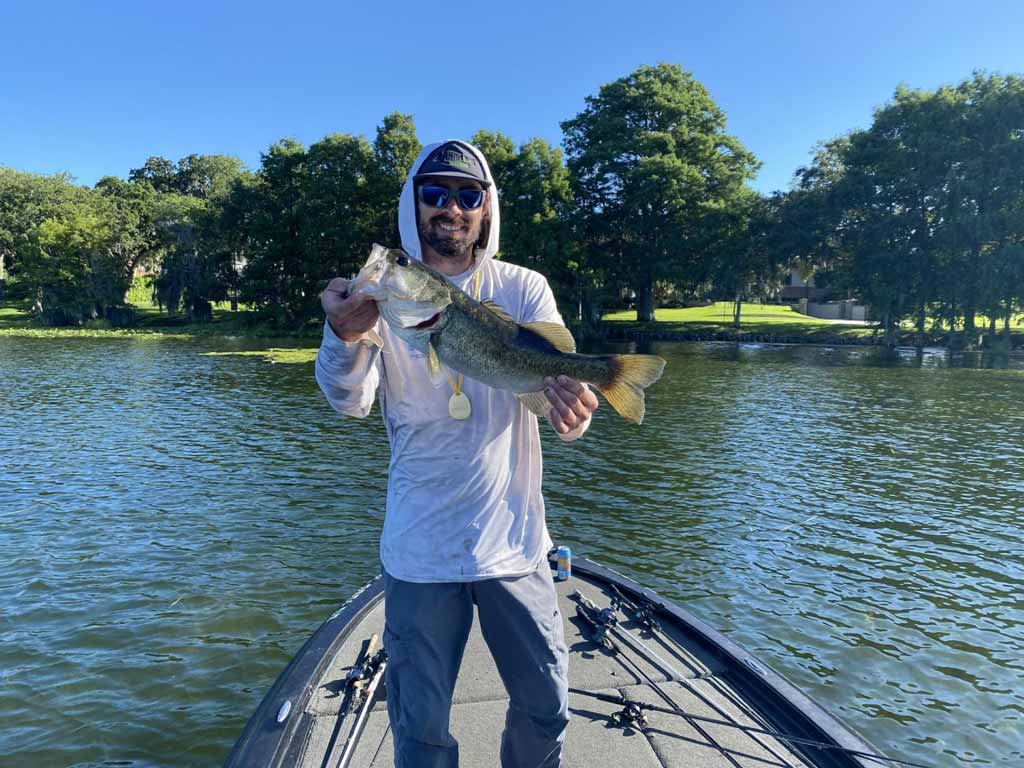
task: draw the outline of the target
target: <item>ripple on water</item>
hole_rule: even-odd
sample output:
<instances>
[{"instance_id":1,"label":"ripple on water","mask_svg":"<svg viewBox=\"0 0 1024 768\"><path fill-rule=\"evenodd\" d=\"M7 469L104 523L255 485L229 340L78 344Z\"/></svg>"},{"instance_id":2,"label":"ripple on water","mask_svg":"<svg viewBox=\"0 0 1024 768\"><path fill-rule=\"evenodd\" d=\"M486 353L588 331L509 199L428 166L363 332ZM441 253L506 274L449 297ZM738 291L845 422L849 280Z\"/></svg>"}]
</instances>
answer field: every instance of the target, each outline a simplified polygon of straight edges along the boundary
<instances>
[{"instance_id":1,"label":"ripple on water","mask_svg":"<svg viewBox=\"0 0 1024 768\"><path fill-rule=\"evenodd\" d=\"M647 422L636 429L602 406L586 439L566 445L544 431L547 519L556 539L677 599L761 657L893 755L930 764L1020 764L1024 713L1024 530L1020 524L1024 486L1024 364L1012 360L1007 370L961 370L940 351L882 359L872 350L690 344L655 346L669 360L664 379L649 392ZM0 632L1 752L36 766L103 763L176 765L220 763L269 685L317 625L378 570L377 551L389 449L379 416L344 423L321 401L308 364L272 365L257 357L202 354L257 348L254 342L0 339L0 375L9 407L0 412L0 433L17 435L15 447L0 445Z\"/></svg>"}]
</instances>

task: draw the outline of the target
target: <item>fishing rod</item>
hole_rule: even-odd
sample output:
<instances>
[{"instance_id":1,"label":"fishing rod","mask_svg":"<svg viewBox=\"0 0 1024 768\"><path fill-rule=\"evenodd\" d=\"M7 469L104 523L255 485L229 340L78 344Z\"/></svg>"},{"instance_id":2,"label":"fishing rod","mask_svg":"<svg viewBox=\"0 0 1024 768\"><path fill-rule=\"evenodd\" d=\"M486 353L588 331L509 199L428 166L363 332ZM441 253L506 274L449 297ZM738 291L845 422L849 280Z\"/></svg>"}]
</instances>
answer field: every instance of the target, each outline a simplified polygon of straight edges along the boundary
<instances>
[{"instance_id":1,"label":"fishing rod","mask_svg":"<svg viewBox=\"0 0 1024 768\"><path fill-rule=\"evenodd\" d=\"M623 653L613 638L625 639L617 627L618 619L610 609L600 609L584 595L577 590L569 596L577 600L578 612L595 630L594 641L607 648L623 662L628 662L650 686L686 720L709 744L713 746L736 768L742 768L739 762L698 723L687 715L648 673L636 662ZM595 613L596 617L589 616L588 611Z\"/></svg>"},{"instance_id":2,"label":"fishing rod","mask_svg":"<svg viewBox=\"0 0 1024 768\"><path fill-rule=\"evenodd\" d=\"M343 721L355 706L359 708L357 718L343 745L340 758L334 759L339 750L338 741L334 741L322 764L326 768L346 768L357 745L387 665L387 654L383 648L376 649L379 639L376 633L371 636L365 652L355 666L351 668L346 676L346 700L343 704L335 727L339 733Z\"/></svg>"},{"instance_id":3,"label":"fishing rod","mask_svg":"<svg viewBox=\"0 0 1024 768\"><path fill-rule=\"evenodd\" d=\"M609 608L601 609L598 618L604 622L612 622L617 628L618 620L614 613L619 610L628 618L632 618L637 624L646 629L670 651L678 656L686 663L685 657L690 655L687 649L665 633L654 612L663 608L641 595L641 605L627 597L613 584L608 584L613 594ZM661 667L671 681L678 682L716 714L727 718L729 714L703 691L696 687L669 662L664 659L649 645L632 637L629 633L622 632L621 636L634 652ZM778 754L772 745L763 743L757 739L752 739L778 760L785 762L784 757ZM642 713L631 713L627 704L622 716L634 715L642 718ZM743 704L734 700L727 694L734 704L743 709ZM662 698L670 700L663 693ZM677 706L672 699L671 704Z\"/></svg>"},{"instance_id":4,"label":"fishing rod","mask_svg":"<svg viewBox=\"0 0 1024 768\"><path fill-rule=\"evenodd\" d=\"M712 725L728 727L747 732L767 736L792 743L816 748L841 751L852 756L883 762L887 762L914 768L931 768L930 766L906 760L878 755L802 737L791 736L781 732L708 717L691 713L685 713L692 719ZM680 711L652 704L626 699L624 691L619 699L602 693L570 687L569 692L591 697L612 704L625 704L629 710L646 710L676 716L682 716ZM630 713L617 713L611 717L618 722L629 723L636 718ZM646 728L646 718L642 719Z\"/></svg>"},{"instance_id":5,"label":"fishing rod","mask_svg":"<svg viewBox=\"0 0 1024 768\"><path fill-rule=\"evenodd\" d=\"M767 736L790 743L819 749L840 751L848 755L878 762L906 766L910 768L931 768L919 763L885 756L806 738L793 736L777 731L708 717L686 712L679 707L658 684L631 659L624 657L637 669L660 696L671 704L671 709L652 704L627 700L623 692L618 700L603 694L575 689L569 689L609 703L624 704L624 709L611 717L614 723L627 727L635 722L642 732L647 726L646 718L642 715L644 710L684 717L692 726L695 720L713 725L729 727L749 733ZM617 629L617 621L609 609L600 609L591 601L577 591L574 595L588 609L597 613L596 617L589 616L584 612L580 612L584 619L595 628L595 641L609 648L615 655L622 652L607 635L610 631L621 637L621 630ZM611 588L622 598L626 599L612 584ZM693 691L684 678L681 682ZM613 597L612 606L618 607ZM649 605L654 605L644 596ZM716 705L715 710L721 711ZM651 651L651 655L658 657Z\"/></svg>"},{"instance_id":6,"label":"fishing rod","mask_svg":"<svg viewBox=\"0 0 1024 768\"><path fill-rule=\"evenodd\" d=\"M628 606L631 610L633 620L639 625L652 632L663 633L662 626L653 613L660 608L644 595L640 595L640 603L622 593L615 584L608 583L608 587L613 593L610 606L614 609L621 609L623 605Z\"/></svg>"},{"instance_id":7,"label":"fishing rod","mask_svg":"<svg viewBox=\"0 0 1024 768\"><path fill-rule=\"evenodd\" d=\"M344 681L344 698L340 707L329 742L327 752L321 764L322 768L329 768L335 763L334 756L338 748L337 740L344 722L351 708L352 703L369 677L369 668L367 662L372 656L376 649L379 639L378 635L373 633L360 652L355 664L349 669Z\"/></svg>"},{"instance_id":8,"label":"fishing rod","mask_svg":"<svg viewBox=\"0 0 1024 768\"><path fill-rule=\"evenodd\" d=\"M363 695L363 701L356 721L346 741L346 747L336 768L347 768L350 762L360 738L380 684L383 678L387 665L387 655L385 650L381 647L370 662L371 668L376 669L365 688Z\"/></svg>"}]
</instances>

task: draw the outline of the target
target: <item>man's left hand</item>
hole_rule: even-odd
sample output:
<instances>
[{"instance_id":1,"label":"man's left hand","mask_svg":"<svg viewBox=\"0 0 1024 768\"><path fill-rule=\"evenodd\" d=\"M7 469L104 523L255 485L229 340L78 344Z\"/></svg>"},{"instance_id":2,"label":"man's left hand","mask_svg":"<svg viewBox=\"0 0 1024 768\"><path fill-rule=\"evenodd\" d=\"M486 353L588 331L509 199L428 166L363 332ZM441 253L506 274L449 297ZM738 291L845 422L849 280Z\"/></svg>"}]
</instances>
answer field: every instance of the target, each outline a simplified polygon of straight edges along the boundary
<instances>
[{"instance_id":1,"label":"man's left hand","mask_svg":"<svg viewBox=\"0 0 1024 768\"><path fill-rule=\"evenodd\" d=\"M545 393L553 407L548 411L547 419L558 434L566 434L588 420L599 405L596 395L584 384L567 376L561 375L556 378L545 378Z\"/></svg>"}]
</instances>

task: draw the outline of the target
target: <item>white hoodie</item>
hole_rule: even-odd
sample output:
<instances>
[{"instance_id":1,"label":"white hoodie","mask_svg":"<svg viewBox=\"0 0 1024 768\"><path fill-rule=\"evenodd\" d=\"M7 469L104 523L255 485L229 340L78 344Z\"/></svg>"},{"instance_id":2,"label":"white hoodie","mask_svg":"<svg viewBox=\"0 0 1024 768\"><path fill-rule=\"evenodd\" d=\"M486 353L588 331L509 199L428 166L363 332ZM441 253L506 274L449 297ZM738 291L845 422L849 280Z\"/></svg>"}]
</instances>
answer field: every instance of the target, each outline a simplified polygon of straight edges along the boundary
<instances>
[{"instance_id":1,"label":"white hoodie","mask_svg":"<svg viewBox=\"0 0 1024 768\"><path fill-rule=\"evenodd\" d=\"M378 392L391 447L386 512L380 554L385 570L396 579L414 582L472 581L489 578L525 575L534 571L552 545L546 526L544 501L541 493L542 461L537 418L511 392L492 388L466 377L462 386L472 405L472 415L464 422L450 418L447 405L453 390L446 376L438 388L431 383L424 356L389 331L385 322L378 321L375 332L352 344L340 340L327 323L316 363L316 378L329 403L342 414L363 419L369 412ZM491 220L488 244L471 269L448 279L471 296L475 271L481 271L480 299L490 298L520 323L543 321L563 323L546 279L537 272L493 259L499 240L498 193L493 183L488 188ZM427 146L414 163L402 190L399 207L399 227L404 250L412 257L422 259L416 216L413 175L439 143ZM587 430L589 420L561 438L574 440ZM489 180L493 180L484 156L471 146Z\"/></svg>"}]
</instances>

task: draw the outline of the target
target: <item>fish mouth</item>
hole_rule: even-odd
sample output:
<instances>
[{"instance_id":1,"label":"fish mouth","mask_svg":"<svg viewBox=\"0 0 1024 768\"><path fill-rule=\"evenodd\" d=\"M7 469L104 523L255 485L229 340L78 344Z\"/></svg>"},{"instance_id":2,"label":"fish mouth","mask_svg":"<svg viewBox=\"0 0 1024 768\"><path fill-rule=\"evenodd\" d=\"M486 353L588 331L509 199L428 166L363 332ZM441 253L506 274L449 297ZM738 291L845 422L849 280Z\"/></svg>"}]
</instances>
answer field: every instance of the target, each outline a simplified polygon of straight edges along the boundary
<instances>
[{"instance_id":1,"label":"fish mouth","mask_svg":"<svg viewBox=\"0 0 1024 768\"><path fill-rule=\"evenodd\" d=\"M419 323L412 327L418 330L423 330L431 328L439 321L441 313L439 312L426 320Z\"/></svg>"}]
</instances>

